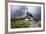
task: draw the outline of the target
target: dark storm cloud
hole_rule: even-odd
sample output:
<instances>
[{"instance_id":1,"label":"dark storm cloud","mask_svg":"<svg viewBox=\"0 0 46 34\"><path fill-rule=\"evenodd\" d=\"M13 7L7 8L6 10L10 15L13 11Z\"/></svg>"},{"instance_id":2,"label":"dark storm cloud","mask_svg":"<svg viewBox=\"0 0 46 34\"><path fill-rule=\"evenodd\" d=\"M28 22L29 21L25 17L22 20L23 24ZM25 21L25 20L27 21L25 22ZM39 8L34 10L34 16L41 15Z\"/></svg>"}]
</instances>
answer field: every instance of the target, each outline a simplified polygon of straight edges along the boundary
<instances>
[{"instance_id":1,"label":"dark storm cloud","mask_svg":"<svg viewBox=\"0 0 46 34\"><path fill-rule=\"evenodd\" d=\"M23 6L11 5L10 9L11 7L11 17L12 19L24 17L28 14L26 14L27 12L27 11L33 15L34 18L39 18L40 20L41 16L41 7L39 6L33 6L27 7L29 6ZM30 11L28 11L28 10L29 10Z\"/></svg>"},{"instance_id":2,"label":"dark storm cloud","mask_svg":"<svg viewBox=\"0 0 46 34\"><path fill-rule=\"evenodd\" d=\"M27 10L26 6L19 6L19 8L16 6L15 5L14 9L12 5L11 8L12 6L11 11L11 17L13 18L17 18L18 16L18 18L23 16L24 18L26 15L26 10ZM18 9L16 9L17 7Z\"/></svg>"}]
</instances>

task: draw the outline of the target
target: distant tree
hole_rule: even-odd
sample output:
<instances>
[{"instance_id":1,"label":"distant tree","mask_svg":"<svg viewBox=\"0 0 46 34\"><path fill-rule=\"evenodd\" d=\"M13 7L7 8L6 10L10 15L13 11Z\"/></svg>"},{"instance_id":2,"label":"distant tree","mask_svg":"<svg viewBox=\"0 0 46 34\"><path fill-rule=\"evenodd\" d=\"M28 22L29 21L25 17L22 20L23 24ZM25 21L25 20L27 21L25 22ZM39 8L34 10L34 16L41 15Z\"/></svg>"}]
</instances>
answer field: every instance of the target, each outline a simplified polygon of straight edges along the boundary
<instances>
[{"instance_id":1,"label":"distant tree","mask_svg":"<svg viewBox=\"0 0 46 34\"><path fill-rule=\"evenodd\" d=\"M27 16L26 16L29 20L30 22L30 17L34 18L33 17L33 15L32 14L27 12Z\"/></svg>"}]
</instances>

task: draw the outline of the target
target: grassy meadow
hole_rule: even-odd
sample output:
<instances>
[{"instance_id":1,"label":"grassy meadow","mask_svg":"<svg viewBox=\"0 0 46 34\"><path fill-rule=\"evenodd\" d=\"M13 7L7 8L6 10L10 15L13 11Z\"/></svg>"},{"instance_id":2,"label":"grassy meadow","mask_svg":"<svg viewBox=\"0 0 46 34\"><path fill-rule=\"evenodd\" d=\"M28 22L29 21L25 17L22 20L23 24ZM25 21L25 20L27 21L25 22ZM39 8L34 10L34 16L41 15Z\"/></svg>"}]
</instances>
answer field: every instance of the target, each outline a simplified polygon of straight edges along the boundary
<instances>
[{"instance_id":1,"label":"grassy meadow","mask_svg":"<svg viewBox=\"0 0 46 34\"><path fill-rule=\"evenodd\" d=\"M41 27L41 21L39 20L38 22L33 20L29 21L25 21L24 19L21 19L17 20L12 20L11 23L11 28L24 28L35 27Z\"/></svg>"}]
</instances>

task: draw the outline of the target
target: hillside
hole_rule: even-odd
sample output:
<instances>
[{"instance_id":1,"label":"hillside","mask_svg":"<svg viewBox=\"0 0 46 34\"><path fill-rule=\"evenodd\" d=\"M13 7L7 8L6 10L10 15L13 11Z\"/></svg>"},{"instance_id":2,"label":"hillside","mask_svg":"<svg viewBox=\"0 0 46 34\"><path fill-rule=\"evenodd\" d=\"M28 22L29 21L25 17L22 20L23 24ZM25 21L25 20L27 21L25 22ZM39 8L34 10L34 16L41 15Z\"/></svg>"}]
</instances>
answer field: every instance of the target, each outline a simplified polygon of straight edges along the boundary
<instances>
[{"instance_id":1,"label":"hillside","mask_svg":"<svg viewBox=\"0 0 46 34\"><path fill-rule=\"evenodd\" d=\"M11 22L11 28L26 28L37 27L41 27L41 21L40 20L37 22L33 20L29 21L21 20L15 20Z\"/></svg>"}]
</instances>

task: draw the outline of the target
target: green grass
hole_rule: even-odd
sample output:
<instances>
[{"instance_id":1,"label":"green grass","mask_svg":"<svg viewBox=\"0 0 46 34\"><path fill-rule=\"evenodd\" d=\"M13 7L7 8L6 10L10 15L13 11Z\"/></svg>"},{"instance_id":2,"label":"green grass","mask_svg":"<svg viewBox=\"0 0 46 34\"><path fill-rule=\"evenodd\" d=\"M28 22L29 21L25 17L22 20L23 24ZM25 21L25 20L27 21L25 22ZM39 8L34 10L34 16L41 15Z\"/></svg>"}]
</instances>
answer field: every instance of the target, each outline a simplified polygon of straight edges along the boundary
<instances>
[{"instance_id":1,"label":"green grass","mask_svg":"<svg viewBox=\"0 0 46 34\"><path fill-rule=\"evenodd\" d=\"M22 19L20 20L12 20L11 23L11 28L25 28L29 27L30 23L23 22L25 21Z\"/></svg>"}]
</instances>

